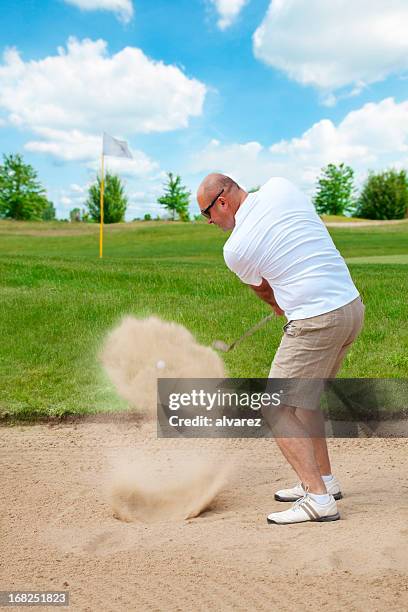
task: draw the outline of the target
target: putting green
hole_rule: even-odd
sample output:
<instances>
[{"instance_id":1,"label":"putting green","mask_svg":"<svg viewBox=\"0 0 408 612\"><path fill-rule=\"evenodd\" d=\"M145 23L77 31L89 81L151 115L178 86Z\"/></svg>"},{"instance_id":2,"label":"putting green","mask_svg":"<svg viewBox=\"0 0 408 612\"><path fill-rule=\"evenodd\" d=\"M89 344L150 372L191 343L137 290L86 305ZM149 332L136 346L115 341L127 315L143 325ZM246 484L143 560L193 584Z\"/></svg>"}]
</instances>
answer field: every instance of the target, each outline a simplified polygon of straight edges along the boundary
<instances>
[{"instance_id":1,"label":"putting green","mask_svg":"<svg viewBox=\"0 0 408 612\"><path fill-rule=\"evenodd\" d=\"M395 254L391 255L366 256L356 257L352 257L346 258L346 263L353 263L376 264L408 264L408 254Z\"/></svg>"}]
</instances>

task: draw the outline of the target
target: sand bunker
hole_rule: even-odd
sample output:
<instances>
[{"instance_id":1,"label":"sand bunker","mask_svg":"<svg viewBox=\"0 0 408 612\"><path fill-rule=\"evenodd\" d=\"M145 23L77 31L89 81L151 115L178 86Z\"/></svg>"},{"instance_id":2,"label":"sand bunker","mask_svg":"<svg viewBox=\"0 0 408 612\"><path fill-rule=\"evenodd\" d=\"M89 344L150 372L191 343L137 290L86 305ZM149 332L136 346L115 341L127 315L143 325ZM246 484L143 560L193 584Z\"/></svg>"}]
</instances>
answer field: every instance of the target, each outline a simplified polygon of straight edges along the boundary
<instances>
[{"instance_id":1,"label":"sand bunker","mask_svg":"<svg viewBox=\"0 0 408 612\"><path fill-rule=\"evenodd\" d=\"M145 412L152 418L156 415L157 388L157 378L224 378L226 373L223 361L211 348L199 345L189 331L182 326L153 317L138 319L128 316L108 336L101 354L101 360L106 371L119 393L132 407ZM113 470L108 486L108 496L114 516L125 521L139 521L150 522L166 520L180 520L195 517L208 508L226 481L229 467L220 468L220 462L200 456L197 447L197 454L171 465L168 451L163 450L154 460L140 454L130 462L124 457Z\"/></svg>"},{"instance_id":2,"label":"sand bunker","mask_svg":"<svg viewBox=\"0 0 408 612\"><path fill-rule=\"evenodd\" d=\"M187 522L175 520L150 523L116 521L100 492L100 482L107 474L106 456L111 466L120 450L146 449L151 460L156 454L189 458L196 440L146 440L147 428L133 421L128 424L83 422L2 427L0 463L2 489L1 498L0 560L2 589L70 591L70 609L75 612L142 611L190 612L196 610L269 612L273 610L295 611L316 608L327 612L408 611L408 557L405 544L408 536L407 478L408 458L406 439L329 439L329 447L345 496L339 503L342 520L331 523L318 523L275 528L266 524L266 514L286 506L272 499L275 491L293 482L293 472L270 439L199 440L200 453L213 453L221 442L227 456L233 456L240 467L216 500L212 512Z\"/></svg>"}]
</instances>

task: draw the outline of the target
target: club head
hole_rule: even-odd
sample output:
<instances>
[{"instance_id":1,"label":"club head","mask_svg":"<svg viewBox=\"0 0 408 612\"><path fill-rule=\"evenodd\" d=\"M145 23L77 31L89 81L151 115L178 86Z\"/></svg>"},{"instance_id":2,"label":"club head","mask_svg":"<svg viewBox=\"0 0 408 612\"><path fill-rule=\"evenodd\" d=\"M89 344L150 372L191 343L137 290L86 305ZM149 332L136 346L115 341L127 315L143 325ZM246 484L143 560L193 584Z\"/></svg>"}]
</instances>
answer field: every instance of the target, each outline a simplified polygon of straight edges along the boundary
<instances>
[{"instance_id":1,"label":"club head","mask_svg":"<svg viewBox=\"0 0 408 612\"><path fill-rule=\"evenodd\" d=\"M229 345L224 342L220 340L217 340L213 342L212 347L217 350L224 352L228 352L230 349L230 345Z\"/></svg>"}]
</instances>

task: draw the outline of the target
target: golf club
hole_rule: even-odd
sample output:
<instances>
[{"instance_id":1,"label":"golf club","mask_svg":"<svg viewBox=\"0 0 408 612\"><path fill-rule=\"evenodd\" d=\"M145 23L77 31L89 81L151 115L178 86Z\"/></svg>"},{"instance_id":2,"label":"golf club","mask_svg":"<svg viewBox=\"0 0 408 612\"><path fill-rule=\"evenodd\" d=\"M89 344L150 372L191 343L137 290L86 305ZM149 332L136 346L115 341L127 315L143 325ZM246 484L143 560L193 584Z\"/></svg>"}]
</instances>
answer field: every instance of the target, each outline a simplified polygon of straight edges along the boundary
<instances>
[{"instance_id":1,"label":"golf club","mask_svg":"<svg viewBox=\"0 0 408 612\"><path fill-rule=\"evenodd\" d=\"M238 344L246 338L252 335L256 331L262 327L268 322L274 318L276 314L269 314L253 326L247 330L244 334L232 343L228 345L228 344L220 340L215 340L212 345L214 349L224 352L228 352L234 348Z\"/></svg>"}]
</instances>

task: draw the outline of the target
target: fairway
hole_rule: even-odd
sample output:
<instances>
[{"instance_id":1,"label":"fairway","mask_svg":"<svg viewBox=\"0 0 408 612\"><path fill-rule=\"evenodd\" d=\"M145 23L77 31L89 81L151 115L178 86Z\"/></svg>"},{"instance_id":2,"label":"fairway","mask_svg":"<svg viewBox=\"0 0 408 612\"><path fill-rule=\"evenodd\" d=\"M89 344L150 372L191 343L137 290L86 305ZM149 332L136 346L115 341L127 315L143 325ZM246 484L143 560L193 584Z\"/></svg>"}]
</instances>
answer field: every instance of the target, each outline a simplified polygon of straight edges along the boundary
<instances>
[{"instance_id":1,"label":"fairway","mask_svg":"<svg viewBox=\"0 0 408 612\"><path fill-rule=\"evenodd\" d=\"M101 342L110 328L126 314L141 316L155 314L166 320L173 320L187 327L203 345L210 345L215 338L231 342L270 311L225 266L222 256L222 247L227 235L204 223L182 223L160 222L121 224L106 227L105 259L98 259L98 227L94 225L54 223L47 224L0 222L0 272L1 310L0 315L1 415L23 418L117 410L125 407L102 372L97 357ZM337 246L348 261L353 278L366 303L366 324L363 332L344 362L340 375L350 377L404 377L408 370L408 359L405 348L408 342L407 317L408 225L403 223L369 228L334 228L330 231ZM277 319L224 357L231 377L266 377L272 358L280 340L284 319Z\"/></svg>"},{"instance_id":2,"label":"fairway","mask_svg":"<svg viewBox=\"0 0 408 612\"><path fill-rule=\"evenodd\" d=\"M398 255L370 256L364 257L348 257L346 260L348 264L356 263L379 264L408 264L408 254L402 254Z\"/></svg>"}]
</instances>

